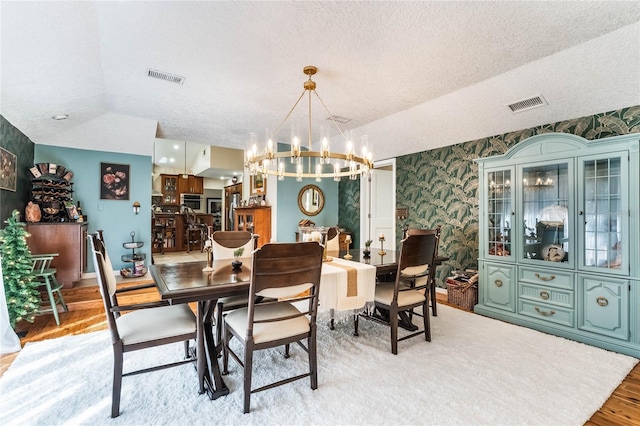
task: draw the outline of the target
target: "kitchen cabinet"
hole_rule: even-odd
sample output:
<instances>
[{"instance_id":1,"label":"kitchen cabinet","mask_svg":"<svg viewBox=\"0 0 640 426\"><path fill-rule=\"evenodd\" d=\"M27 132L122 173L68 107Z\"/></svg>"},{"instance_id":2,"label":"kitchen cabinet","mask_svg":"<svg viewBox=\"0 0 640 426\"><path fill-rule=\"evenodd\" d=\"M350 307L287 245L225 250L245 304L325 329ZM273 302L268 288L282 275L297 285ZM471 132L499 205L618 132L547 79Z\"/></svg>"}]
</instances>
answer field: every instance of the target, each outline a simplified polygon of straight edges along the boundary
<instances>
[{"instance_id":1,"label":"kitchen cabinet","mask_svg":"<svg viewBox=\"0 0 640 426\"><path fill-rule=\"evenodd\" d=\"M639 149L640 133L589 141L575 135L550 133L531 137L514 146L503 155L475 160L479 168L479 265L480 269L479 300L473 311L477 313L640 358L640 196L640 160Z\"/></svg>"},{"instance_id":2,"label":"kitchen cabinet","mask_svg":"<svg viewBox=\"0 0 640 426\"><path fill-rule=\"evenodd\" d=\"M171 205L178 206L180 203L180 194L178 186L178 175L173 175L161 174L161 181L162 203L164 205Z\"/></svg>"},{"instance_id":3,"label":"kitchen cabinet","mask_svg":"<svg viewBox=\"0 0 640 426\"><path fill-rule=\"evenodd\" d=\"M235 231L247 231L253 234L259 235L258 242L258 248L271 241L271 206L254 206L252 207L240 207L235 209Z\"/></svg>"},{"instance_id":4,"label":"kitchen cabinet","mask_svg":"<svg viewBox=\"0 0 640 426\"><path fill-rule=\"evenodd\" d=\"M178 189L180 194L204 194L204 185L203 178L198 176L188 175L186 179L182 175L178 177Z\"/></svg>"},{"instance_id":5,"label":"kitchen cabinet","mask_svg":"<svg viewBox=\"0 0 640 426\"><path fill-rule=\"evenodd\" d=\"M32 254L40 254L59 253L52 262L50 266L57 269L56 278L66 288L70 288L82 278L82 274L86 271L87 261L87 250L86 246L88 223L72 222L50 223L38 222L40 223L27 223L26 230L32 235L26 240Z\"/></svg>"}]
</instances>

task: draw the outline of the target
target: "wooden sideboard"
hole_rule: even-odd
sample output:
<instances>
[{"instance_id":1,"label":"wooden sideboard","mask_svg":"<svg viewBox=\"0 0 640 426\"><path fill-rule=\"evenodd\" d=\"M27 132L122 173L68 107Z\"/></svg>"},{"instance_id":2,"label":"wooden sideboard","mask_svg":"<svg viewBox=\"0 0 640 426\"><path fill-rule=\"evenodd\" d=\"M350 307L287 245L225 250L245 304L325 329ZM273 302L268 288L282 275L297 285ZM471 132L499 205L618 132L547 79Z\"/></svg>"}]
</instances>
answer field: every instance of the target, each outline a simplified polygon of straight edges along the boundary
<instances>
[{"instance_id":1,"label":"wooden sideboard","mask_svg":"<svg viewBox=\"0 0 640 426\"><path fill-rule=\"evenodd\" d=\"M234 216L235 231L247 231L259 235L258 243L258 247L261 247L265 244L271 241L271 206L254 206L252 207L240 207L235 209L235 218Z\"/></svg>"},{"instance_id":2,"label":"wooden sideboard","mask_svg":"<svg viewBox=\"0 0 640 426\"><path fill-rule=\"evenodd\" d=\"M72 222L50 223L39 222L41 223L27 223L26 230L32 235L26 240L32 254L39 254L58 253L50 265L57 269L56 278L66 288L70 288L82 278L82 274L86 271L87 261L87 250L86 246L88 225L86 222Z\"/></svg>"}]
</instances>

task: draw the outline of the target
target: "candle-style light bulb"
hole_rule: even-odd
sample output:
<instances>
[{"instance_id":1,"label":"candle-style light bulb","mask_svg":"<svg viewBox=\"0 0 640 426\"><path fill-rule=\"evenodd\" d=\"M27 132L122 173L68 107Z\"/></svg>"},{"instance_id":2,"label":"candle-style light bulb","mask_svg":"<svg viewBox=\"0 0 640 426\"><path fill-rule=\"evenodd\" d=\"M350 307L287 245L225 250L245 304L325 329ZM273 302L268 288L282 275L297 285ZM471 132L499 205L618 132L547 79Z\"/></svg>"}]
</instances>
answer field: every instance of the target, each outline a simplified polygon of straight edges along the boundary
<instances>
[{"instance_id":1,"label":"candle-style light bulb","mask_svg":"<svg viewBox=\"0 0 640 426\"><path fill-rule=\"evenodd\" d=\"M301 163L298 163L296 166L296 181L301 182L302 180L303 167Z\"/></svg>"},{"instance_id":2,"label":"candle-style light bulb","mask_svg":"<svg viewBox=\"0 0 640 426\"><path fill-rule=\"evenodd\" d=\"M282 181L283 180L284 180L285 167L284 162L280 161L278 165L278 180Z\"/></svg>"}]
</instances>

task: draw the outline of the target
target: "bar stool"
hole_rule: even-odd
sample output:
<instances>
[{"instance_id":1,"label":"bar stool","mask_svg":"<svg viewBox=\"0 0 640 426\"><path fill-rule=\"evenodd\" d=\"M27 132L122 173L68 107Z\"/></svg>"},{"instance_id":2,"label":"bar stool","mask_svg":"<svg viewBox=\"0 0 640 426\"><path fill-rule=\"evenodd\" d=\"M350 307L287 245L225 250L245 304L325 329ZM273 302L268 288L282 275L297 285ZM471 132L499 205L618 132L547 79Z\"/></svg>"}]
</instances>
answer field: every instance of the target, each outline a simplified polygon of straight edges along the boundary
<instances>
[{"instance_id":1,"label":"bar stool","mask_svg":"<svg viewBox=\"0 0 640 426\"><path fill-rule=\"evenodd\" d=\"M197 223L197 217L194 211L190 208L185 206L182 211L185 218L185 234L187 246L187 252L191 252L191 245L194 244L199 243L201 253L204 249L204 241L206 237L206 231L207 229L206 224L201 223Z\"/></svg>"},{"instance_id":2,"label":"bar stool","mask_svg":"<svg viewBox=\"0 0 640 426\"><path fill-rule=\"evenodd\" d=\"M58 283L55 275L57 271L56 267L51 269L50 265L52 261L58 254L40 254L32 256L32 272L35 276L35 280L46 287L51 308L53 314L57 325L60 325L60 323L57 306L58 302L63 307L64 313L69 311L61 292L62 285ZM40 310L41 313L49 312L49 310Z\"/></svg>"}]
</instances>

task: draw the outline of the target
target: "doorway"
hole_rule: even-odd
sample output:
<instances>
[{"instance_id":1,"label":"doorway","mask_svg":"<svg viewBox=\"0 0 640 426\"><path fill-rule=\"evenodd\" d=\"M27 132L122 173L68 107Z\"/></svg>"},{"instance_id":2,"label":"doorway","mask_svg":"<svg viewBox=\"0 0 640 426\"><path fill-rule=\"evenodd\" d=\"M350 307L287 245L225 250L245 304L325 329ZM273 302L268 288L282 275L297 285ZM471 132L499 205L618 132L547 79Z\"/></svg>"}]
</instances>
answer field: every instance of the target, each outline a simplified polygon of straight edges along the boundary
<instances>
[{"instance_id":1,"label":"doorway","mask_svg":"<svg viewBox=\"0 0 640 426\"><path fill-rule=\"evenodd\" d=\"M380 248L379 236L383 233L385 237L384 244L385 250L396 250L395 216L396 196L396 174L395 159L389 159L374 163L374 170L369 179L361 179L361 236L360 246L363 247L366 240L371 239L373 248Z\"/></svg>"}]
</instances>

